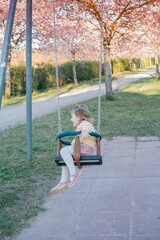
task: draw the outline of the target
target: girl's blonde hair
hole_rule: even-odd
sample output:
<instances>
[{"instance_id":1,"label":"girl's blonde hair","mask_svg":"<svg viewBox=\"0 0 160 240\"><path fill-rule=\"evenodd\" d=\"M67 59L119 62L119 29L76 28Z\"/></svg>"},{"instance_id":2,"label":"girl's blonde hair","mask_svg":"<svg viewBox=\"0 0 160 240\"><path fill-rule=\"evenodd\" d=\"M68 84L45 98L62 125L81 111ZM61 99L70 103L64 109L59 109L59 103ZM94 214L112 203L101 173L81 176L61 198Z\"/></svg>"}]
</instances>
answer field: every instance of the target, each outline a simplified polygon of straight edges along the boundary
<instances>
[{"instance_id":1,"label":"girl's blonde hair","mask_svg":"<svg viewBox=\"0 0 160 240\"><path fill-rule=\"evenodd\" d=\"M91 123L93 123L93 120L92 120L90 111L89 111L87 106L85 105L76 105L72 110L76 116L81 118L82 121L85 120Z\"/></svg>"}]
</instances>

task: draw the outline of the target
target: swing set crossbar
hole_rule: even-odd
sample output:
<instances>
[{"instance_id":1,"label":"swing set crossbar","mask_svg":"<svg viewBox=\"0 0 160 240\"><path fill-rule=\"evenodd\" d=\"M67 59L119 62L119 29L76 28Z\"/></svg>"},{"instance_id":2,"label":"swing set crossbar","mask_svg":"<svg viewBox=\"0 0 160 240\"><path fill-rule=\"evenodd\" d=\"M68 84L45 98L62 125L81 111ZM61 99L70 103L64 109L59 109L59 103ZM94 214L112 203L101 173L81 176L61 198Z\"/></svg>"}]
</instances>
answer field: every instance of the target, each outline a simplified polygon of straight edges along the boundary
<instances>
[{"instance_id":1,"label":"swing set crossbar","mask_svg":"<svg viewBox=\"0 0 160 240\"><path fill-rule=\"evenodd\" d=\"M80 156L80 163L82 166L87 165L102 165L102 156L100 154L100 142L101 138L100 134L93 132L91 132L90 135L96 137L97 139L97 155L84 155ZM62 147L62 144L67 145L71 145L71 142L60 139L67 136L71 136L80 135L81 133L81 131L73 131L71 132L66 132L60 133L57 137L57 156L55 157L55 161L58 166L64 166L65 164L65 163L60 155L60 151ZM77 165L76 161L75 160L73 156L74 162L74 164Z\"/></svg>"}]
</instances>

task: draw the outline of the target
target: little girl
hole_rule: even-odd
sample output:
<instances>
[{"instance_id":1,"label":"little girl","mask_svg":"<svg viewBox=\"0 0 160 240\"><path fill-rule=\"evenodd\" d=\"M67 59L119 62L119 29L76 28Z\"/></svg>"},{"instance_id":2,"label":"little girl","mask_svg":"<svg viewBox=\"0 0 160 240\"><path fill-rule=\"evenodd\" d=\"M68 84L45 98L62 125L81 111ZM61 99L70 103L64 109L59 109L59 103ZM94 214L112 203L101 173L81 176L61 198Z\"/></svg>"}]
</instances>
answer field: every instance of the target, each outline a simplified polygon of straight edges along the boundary
<instances>
[{"instance_id":1,"label":"little girl","mask_svg":"<svg viewBox=\"0 0 160 240\"><path fill-rule=\"evenodd\" d=\"M81 155L93 155L94 150L96 145L96 138L89 135L90 132L96 132L92 123L91 115L86 105L76 105L71 112L71 123L72 121L74 127L77 128L76 131L83 131L80 135L80 151ZM75 168L73 157L74 151L74 145L75 139L71 142L71 146L67 146L61 149L60 153L66 165L67 166L62 166L62 170L61 179L59 184L53 188L52 188L50 192L54 194L60 193L62 191L73 186L77 181L81 174L81 172Z\"/></svg>"}]
</instances>

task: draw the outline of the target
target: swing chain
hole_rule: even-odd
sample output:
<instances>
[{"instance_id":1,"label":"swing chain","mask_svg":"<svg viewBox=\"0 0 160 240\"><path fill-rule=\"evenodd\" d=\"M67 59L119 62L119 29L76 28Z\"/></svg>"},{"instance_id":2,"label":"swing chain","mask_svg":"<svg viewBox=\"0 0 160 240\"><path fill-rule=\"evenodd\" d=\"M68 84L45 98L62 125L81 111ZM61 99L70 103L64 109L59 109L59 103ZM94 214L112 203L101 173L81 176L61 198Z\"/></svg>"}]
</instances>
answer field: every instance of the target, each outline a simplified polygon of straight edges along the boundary
<instances>
[{"instance_id":1,"label":"swing chain","mask_svg":"<svg viewBox=\"0 0 160 240\"><path fill-rule=\"evenodd\" d=\"M55 0L53 0L53 6L54 24L54 32L55 50L55 54L56 70L56 74L57 92L57 96L58 114L58 132L60 135L61 131L61 117L60 106L59 89L58 69L58 65L57 50L57 43L56 38L57 40L56 33L56 25L55 8ZM97 132L100 134L101 115L101 84L102 66L102 34L103 12L103 4L104 0L101 0L101 32L100 49L100 57L99 74L99 83L98 100L98 115Z\"/></svg>"},{"instance_id":2,"label":"swing chain","mask_svg":"<svg viewBox=\"0 0 160 240\"><path fill-rule=\"evenodd\" d=\"M57 49L57 43L56 39L57 41L56 32L56 18L55 14L56 16L55 11L55 0L53 0L53 7L54 23L54 33L55 49L55 54L56 70L56 76L57 92L57 97L58 113L58 131L59 135L61 132L61 118L60 105L59 90L59 84L58 69L58 64Z\"/></svg>"},{"instance_id":3,"label":"swing chain","mask_svg":"<svg viewBox=\"0 0 160 240\"><path fill-rule=\"evenodd\" d=\"M98 119L97 128L97 132L100 134L101 117L101 84L102 68L102 54L103 48L102 50L103 42L103 34L102 36L103 32L103 25L102 27L103 21L103 1L105 0L101 0L101 27L100 25L101 30L100 45L100 58L99 73L99 84L98 99Z\"/></svg>"}]
</instances>

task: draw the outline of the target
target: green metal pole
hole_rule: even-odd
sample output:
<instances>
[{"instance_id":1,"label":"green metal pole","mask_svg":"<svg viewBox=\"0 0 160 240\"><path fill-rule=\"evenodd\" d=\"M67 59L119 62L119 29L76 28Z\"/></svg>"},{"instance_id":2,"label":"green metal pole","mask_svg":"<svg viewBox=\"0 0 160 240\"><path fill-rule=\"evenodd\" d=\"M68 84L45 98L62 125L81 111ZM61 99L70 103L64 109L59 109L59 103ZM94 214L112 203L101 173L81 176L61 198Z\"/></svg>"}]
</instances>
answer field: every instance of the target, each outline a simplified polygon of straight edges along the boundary
<instances>
[{"instance_id":1,"label":"green metal pole","mask_svg":"<svg viewBox=\"0 0 160 240\"><path fill-rule=\"evenodd\" d=\"M32 161L32 0L26 0L26 108L27 126L27 161Z\"/></svg>"},{"instance_id":2,"label":"green metal pole","mask_svg":"<svg viewBox=\"0 0 160 240\"><path fill-rule=\"evenodd\" d=\"M1 56L0 69L0 110L1 108L1 104L3 92L4 87L4 83L6 71L7 63L8 59L8 55L10 44L11 36L13 25L15 13L16 6L17 0L11 0L10 3L8 14L6 27L5 30L5 34L3 44Z\"/></svg>"}]
</instances>

